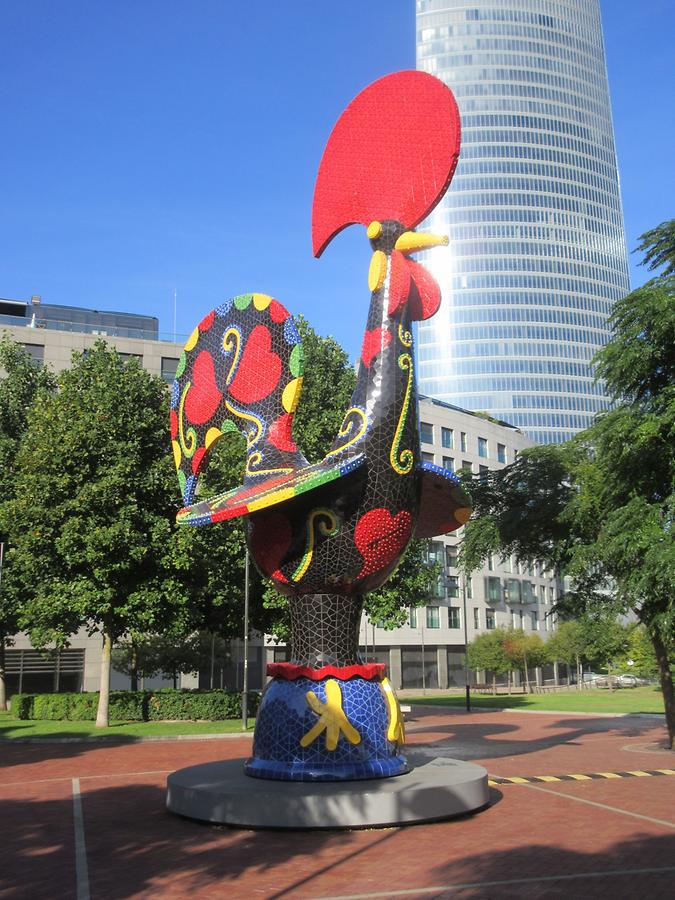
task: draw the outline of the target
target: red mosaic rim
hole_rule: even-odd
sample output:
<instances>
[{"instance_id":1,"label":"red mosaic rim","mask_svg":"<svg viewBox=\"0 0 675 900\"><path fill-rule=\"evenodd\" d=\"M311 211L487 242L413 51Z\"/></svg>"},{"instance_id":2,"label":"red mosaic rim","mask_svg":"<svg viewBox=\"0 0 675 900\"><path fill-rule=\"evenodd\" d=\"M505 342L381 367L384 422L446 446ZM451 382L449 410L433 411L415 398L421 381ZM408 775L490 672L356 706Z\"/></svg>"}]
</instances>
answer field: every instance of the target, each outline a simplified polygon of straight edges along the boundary
<instances>
[{"instance_id":1,"label":"red mosaic rim","mask_svg":"<svg viewBox=\"0 0 675 900\"><path fill-rule=\"evenodd\" d=\"M322 667L318 669L284 662L268 663L266 669L267 675L288 680L295 680L301 678L308 678L314 681L318 681L329 677L333 677L343 681L355 677L361 677L367 680L374 680L383 678L385 673L385 663L377 663L358 664L341 667L330 665Z\"/></svg>"}]
</instances>

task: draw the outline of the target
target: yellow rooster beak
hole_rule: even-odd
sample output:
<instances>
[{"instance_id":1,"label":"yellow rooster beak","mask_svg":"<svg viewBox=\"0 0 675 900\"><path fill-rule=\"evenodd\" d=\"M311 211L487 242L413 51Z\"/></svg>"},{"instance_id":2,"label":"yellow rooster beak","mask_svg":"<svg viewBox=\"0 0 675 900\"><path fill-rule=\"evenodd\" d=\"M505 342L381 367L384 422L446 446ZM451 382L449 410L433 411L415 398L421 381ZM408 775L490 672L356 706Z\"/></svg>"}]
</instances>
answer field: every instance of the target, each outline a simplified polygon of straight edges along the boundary
<instances>
[{"instance_id":1,"label":"yellow rooster beak","mask_svg":"<svg viewBox=\"0 0 675 900\"><path fill-rule=\"evenodd\" d=\"M449 242L448 236L440 236L427 233L420 233L413 231L406 231L399 236L395 244L395 249L405 254L408 254L439 246L447 246Z\"/></svg>"}]
</instances>

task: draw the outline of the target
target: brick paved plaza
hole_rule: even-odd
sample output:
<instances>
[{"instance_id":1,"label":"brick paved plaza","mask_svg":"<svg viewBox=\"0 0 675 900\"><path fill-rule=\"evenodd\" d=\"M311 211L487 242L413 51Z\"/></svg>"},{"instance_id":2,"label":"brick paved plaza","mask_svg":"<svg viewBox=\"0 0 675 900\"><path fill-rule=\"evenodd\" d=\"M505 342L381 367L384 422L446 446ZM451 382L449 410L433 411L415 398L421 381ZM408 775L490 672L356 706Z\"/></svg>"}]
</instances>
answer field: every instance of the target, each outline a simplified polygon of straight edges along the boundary
<instances>
[{"instance_id":1,"label":"brick paved plaza","mask_svg":"<svg viewBox=\"0 0 675 900\"><path fill-rule=\"evenodd\" d=\"M653 749L666 734L658 718L483 712L471 713L416 707L408 718L409 743L431 754L452 756L482 763L494 777L607 773L603 778L501 785L491 790L491 807L467 819L403 828L346 832L255 832L208 826L170 816L164 809L166 775L174 769L216 759L246 757L251 738L104 744L78 743L0 744L2 835L0 843L0 898L210 898L284 900L319 898L543 898L671 898L675 893L675 776L670 774L611 777L612 773L675 771L675 753Z\"/></svg>"}]
</instances>

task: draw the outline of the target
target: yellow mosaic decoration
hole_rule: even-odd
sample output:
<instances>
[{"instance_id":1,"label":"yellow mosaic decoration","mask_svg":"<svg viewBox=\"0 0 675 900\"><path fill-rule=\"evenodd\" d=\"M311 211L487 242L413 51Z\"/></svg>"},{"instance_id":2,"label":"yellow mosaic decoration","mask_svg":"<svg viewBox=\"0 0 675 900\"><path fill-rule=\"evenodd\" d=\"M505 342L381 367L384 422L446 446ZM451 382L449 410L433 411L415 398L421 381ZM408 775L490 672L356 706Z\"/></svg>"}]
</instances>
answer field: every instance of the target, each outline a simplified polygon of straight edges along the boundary
<instances>
[{"instance_id":1,"label":"yellow mosaic decoration","mask_svg":"<svg viewBox=\"0 0 675 900\"><path fill-rule=\"evenodd\" d=\"M400 744L405 744L405 731L404 722L398 699L389 680L385 677L380 684L387 704L388 718L387 740Z\"/></svg>"},{"instance_id":2,"label":"yellow mosaic decoration","mask_svg":"<svg viewBox=\"0 0 675 900\"><path fill-rule=\"evenodd\" d=\"M335 751L341 733L350 744L357 745L362 741L359 733L349 722L342 708L342 695L339 682L330 678L325 685L326 699L325 703L321 702L313 691L307 691L306 696L307 702L311 709L319 716L319 720L300 740L300 744L303 748L311 745L325 730L326 734L325 746L327 751Z\"/></svg>"}]
</instances>

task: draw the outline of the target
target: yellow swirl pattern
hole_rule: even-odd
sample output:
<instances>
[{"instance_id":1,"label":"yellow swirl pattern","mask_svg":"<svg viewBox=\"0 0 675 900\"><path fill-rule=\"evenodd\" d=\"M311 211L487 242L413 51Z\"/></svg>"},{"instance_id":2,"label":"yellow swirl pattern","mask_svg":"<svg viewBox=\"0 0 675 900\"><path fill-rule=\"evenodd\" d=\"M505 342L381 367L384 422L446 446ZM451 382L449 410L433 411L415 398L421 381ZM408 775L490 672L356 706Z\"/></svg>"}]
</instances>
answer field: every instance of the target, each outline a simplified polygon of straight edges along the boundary
<instances>
[{"instance_id":1,"label":"yellow swirl pattern","mask_svg":"<svg viewBox=\"0 0 675 900\"><path fill-rule=\"evenodd\" d=\"M398 328L398 337L400 342L404 347L408 348L412 347L413 340L413 336L411 332L403 328L402 324L399 323Z\"/></svg>"},{"instance_id":2,"label":"yellow swirl pattern","mask_svg":"<svg viewBox=\"0 0 675 900\"><path fill-rule=\"evenodd\" d=\"M256 444L262 435L263 431L263 421L257 416L237 409L227 400L225 400L225 408L236 417L244 420L253 423L255 430L252 437L250 429L246 431L247 447L250 450Z\"/></svg>"},{"instance_id":3,"label":"yellow swirl pattern","mask_svg":"<svg viewBox=\"0 0 675 900\"><path fill-rule=\"evenodd\" d=\"M402 433L409 408L412 390L413 374L413 364L412 357L408 354L402 354L398 359L398 365L403 371L408 370L407 386L390 453L390 463L393 469L400 475L406 475L412 470L414 463L414 453L409 449L399 450Z\"/></svg>"},{"instance_id":4,"label":"yellow swirl pattern","mask_svg":"<svg viewBox=\"0 0 675 900\"><path fill-rule=\"evenodd\" d=\"M234 356L230 370L226 378L226 384L229 385L232 380L238 364L241 352L241 336L238 329L231 327L224 333L222 343L223 349L227 354L234 349Z\"/></svg>"},{"instance_id":5,"label":"yellow swirl pattern","mask_svg":"<svg viewBox=\"0 0 675 900\"><path fill-rule=\"evenodd\" d=\"M262 461L262 453L259 451L255 451L247 457L246 471L246 475L254 476L263 475L284 475L292 473L293 469L289 467L284 468L264 469L255 469L255 466L259 465Z\"/></svg>"},{"instance_id":6,"label":"yellow swirl pattern","mask_svg":"<svg viewBox=\"0 0 675 900\"><path fill-rule=\"evenodd\" d=\"M190 458L193 456L197 445L197 436L194 428L190 427L187 431L188 444L186 440L186 434L183 429L184 415L184 405L187 394L191 386L191 382L189 380L185 386L181 395L178 414L179 436L180 446L186 458Z\"/></svg>"},{"instance_id":7,"label":"yellow swirl pattern","mask_svg":"<svg viewBox=\"0 0 675 900\"><path fill-rule=\"evenodd\" d=\"M332 536L338 531L338 522L337 518L333 512L326 508L317 508L310 512L307 519L307 548L299 565L292 576L292 580L297 582L303 577L310 565L313 557L314 545L315 540L314 535L314 524L317 519L324 518L328 522L318 521L318 528L322 535L327 536Z\"/></svg>"},{"instance_id":8,"label":"yellow swirl pattern","mask_svg":"<svg viewBox=\"0 0 675 900\"><path fill-rule=\"evenodd\" d=\"M347 438L352 430L356 429L354 433L347 441L336 448L331 450L326 454L326 458L341 453L359 441L366 433L368 424L366 413L360 407L352 407L346 412L342 423L338 432L338 438ZM350 419L353 414L356 417Z\"/></svg>"}]
</instances>

